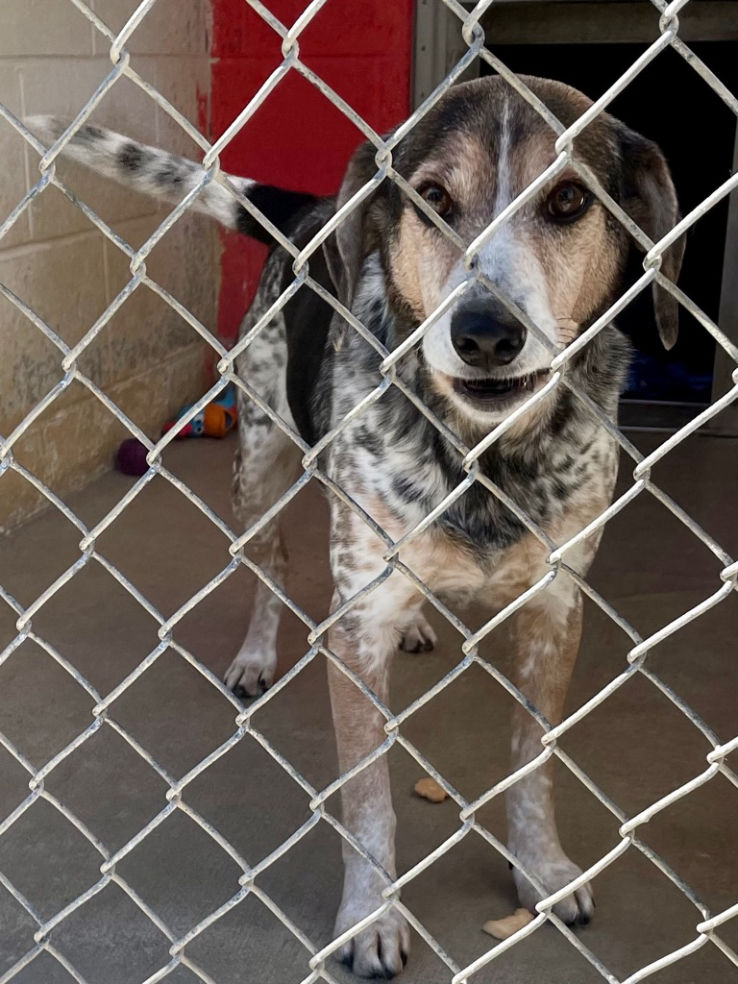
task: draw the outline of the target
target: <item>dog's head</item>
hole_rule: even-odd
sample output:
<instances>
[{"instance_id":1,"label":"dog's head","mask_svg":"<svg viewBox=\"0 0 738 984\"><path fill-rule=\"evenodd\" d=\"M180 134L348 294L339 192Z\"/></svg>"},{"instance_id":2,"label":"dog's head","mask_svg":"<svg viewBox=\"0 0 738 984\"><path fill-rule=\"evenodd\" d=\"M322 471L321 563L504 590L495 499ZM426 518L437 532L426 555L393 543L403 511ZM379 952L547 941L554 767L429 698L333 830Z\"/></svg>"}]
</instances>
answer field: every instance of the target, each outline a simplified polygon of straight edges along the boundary
<instances>
[{"instance_id":1,"label":"dog's head","mask_svg":"<svg viewBox=\"0 0 738 984\"><path fill-rule=\"evenodd\" d=\"M553 353L569 343L617 298L632 239L572 169L557 174L505 222L477 253L478 277L449 304L423 337L422 354L434 386L466 417L491 425L542 384ZM392 164L434 212L448 224L465 248L556 159L554 132L531 106L501 78L490 77L453 87L396 147ZM386 181L339 226L331 267L343 301L351 302L366 255L379 250L389 288L389 300L401 323L411 329L434 312L455 289L471 278L460 248L392 182ZM574 141L575 158L588 166L604 188L654 241L660 239L678 220L678 206L668 167L658 147L603 112ZM592 104L586 96L561 83L525 77L524 81L566 126L572 123ZM349 166L338 200L340 207L376 173L375 149L369 143L359 148ZM662 288L654 288L657 325L665 347L673 346L677 332L677 303ZM683 249L677 244L664 256L661 272L676 281ZM512 304L500 302L496 291Z\"/></svg>"}]
</instances>

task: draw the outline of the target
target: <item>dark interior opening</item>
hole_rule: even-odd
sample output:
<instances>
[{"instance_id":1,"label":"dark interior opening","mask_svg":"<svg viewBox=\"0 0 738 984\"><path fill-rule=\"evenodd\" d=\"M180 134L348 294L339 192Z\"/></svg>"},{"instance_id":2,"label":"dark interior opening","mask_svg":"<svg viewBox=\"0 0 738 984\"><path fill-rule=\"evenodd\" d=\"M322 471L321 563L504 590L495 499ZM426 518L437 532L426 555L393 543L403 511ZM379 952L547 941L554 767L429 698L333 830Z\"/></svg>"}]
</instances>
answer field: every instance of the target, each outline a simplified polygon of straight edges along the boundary
<instances>
[{"instance_id":1,"label":"dark interior opening","mask_svg":"<svg viewBox=\"0 0 738 984\"><path fill-rule=\"evenodd\" d=\"M666 48L642 71L610 105L607 110L637 131L658 143L670 164L682 211L685 215L732 174L736 118L709 85L672 48ZM661 348L655 331L650 291L645 291L618 317L618 326L632 338L636 352L626 398L706 404L710 398L715 348L714 340L692 316L681 308L679 341L669 354ZM489 47L515 72L556 79L572 85L596 100L646 50L646 43L494 45ZM718 317L728 205L726 198L695 224L688 234L686 253L679 286L715 322ZM738 76L738 45L734 42L699 42L689 46L733 92ZM637 259L628 275L628 284L642 271ZM483 63L482 73L492 71Z\"/></svg>"}]
</instances>

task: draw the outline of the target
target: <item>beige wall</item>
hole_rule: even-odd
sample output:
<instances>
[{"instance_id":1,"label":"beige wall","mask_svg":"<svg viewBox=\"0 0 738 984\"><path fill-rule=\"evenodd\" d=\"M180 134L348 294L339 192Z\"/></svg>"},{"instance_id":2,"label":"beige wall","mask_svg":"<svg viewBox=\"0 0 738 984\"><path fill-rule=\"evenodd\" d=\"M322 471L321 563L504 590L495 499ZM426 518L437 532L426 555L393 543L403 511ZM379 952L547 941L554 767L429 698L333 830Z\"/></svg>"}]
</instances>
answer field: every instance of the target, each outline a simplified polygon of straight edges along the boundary
<instances>
[{"instance_id":1,"label":"beige wall","mask_svg":"<svg viewBox=\"0 0 738 984\"><path fill-rule=\"evenodd\" d=\"M69 345L75 344L102 314L130 277L127 257L54 187L47 187L0 242L0 282L27 304ZM157 437L164 420L207 386L207 350L191 327L146 287L139 287L81 356L78 367L151 437ZM0 102L19 117L40 113L75 115L111 69L107 42L69 0L2 0L0 7ZM115 447L128 433L82 383L74 381L35 421L13 448L13 457L63 497L111 467ZM209 3L205 0L159 0L130 41L131 66L194 123L207 110L209 89ZM7 299L0 295L0 435L6 437L63 377L60 351ZM206 220L189 215L180 220L153 251L146 265L150 276L169 291L210 329L215 330L218 264L216 228ZM105 220L129 245L140 247L166 215L166 209L115 186L82 168L59 165L58 171L70 188ZM189 138L131 80L120 78L95 112L92 121L188 156L198 156ZM38 157L6 121L0 118L0 223L38 179ZM0 472L0 533L44 507L46 501L18 474ZM139 0L87 0L112 30L120 30Z\"/></svg>"}]
</instances>

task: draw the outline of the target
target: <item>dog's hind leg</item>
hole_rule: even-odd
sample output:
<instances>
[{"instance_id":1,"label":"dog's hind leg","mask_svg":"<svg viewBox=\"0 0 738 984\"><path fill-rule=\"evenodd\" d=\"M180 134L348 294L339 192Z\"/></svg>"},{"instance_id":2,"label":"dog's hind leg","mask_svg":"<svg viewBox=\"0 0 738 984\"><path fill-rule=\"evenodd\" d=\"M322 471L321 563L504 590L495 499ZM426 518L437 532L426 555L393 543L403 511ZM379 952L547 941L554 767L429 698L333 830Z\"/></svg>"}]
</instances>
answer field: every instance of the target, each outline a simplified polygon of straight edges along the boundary
<instances>
[{"instance_id":1,"label":"dog's hind leg","mask_svg":"<svg viewBox=\"0 0 738 984\"><path fill-rule=\"evenodd\" d=\"M241 445L234 466L233 507L242 529L247 530L272 506L294 481L299 471L300 451L276 424L250 403L241 408L239 419ZM277 639L282 603L272 589L258 578L250 623L245 639L225 675L225 683L239 697L254 697L264 692L273 682L277 659ZM277 516L245 546L244 551L274 583L284 589L287 566L287 555Z\"/></svg>"}]
</instances>

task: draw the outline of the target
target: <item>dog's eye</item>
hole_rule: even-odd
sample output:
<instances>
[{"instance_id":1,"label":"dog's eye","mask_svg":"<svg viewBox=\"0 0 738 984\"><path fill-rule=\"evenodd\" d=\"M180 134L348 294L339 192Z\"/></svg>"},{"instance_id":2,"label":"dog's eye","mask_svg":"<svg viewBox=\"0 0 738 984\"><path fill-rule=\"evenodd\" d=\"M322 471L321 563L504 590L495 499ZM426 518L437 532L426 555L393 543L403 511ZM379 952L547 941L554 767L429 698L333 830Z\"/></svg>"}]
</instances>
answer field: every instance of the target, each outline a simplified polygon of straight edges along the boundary
<instances>
[{"instance_id":1,"label":"dog's eye","mask_svg":"<svg viewBox=\"0 0 738 984\"><path fill-rule=\"evenodd\" d=\"M591 203L592 197L588 190L573 182L562 182L553 189L546 201L546 210L549 216L559 222L569 222L581 216Z\"/></svg>"},{"instance_id":2,"label":"dog's eye","mask_svg":"<svg viewBox=\"0 0 738 984\"><path fill-rule=\"evenodd\" d=\"M451 198L444 188L439 185L433 184L428 184L419 188L419 194L428 205L438 214L442 217L446 217L450 213L452 206Z\"/></svg>"}]
</instances>

